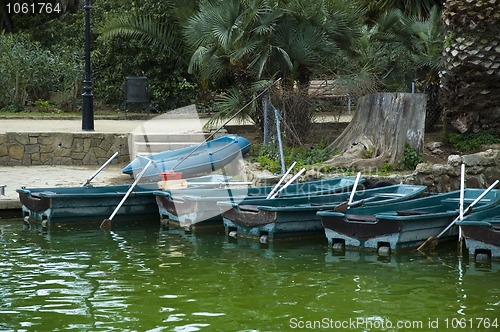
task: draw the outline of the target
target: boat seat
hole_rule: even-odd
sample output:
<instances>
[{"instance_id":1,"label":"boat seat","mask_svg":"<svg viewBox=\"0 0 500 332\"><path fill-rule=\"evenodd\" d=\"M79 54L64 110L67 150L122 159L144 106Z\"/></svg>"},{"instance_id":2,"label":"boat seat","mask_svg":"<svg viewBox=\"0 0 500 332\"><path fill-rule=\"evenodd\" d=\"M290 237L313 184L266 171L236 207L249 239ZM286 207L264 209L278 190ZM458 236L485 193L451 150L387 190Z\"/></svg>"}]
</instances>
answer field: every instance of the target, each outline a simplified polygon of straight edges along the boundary
<instances>
[{"instance_id":1,"label":"boat seat","mask_svg":"<svg viewBox=\"0 0 500 332\"><path fill-rule=\"evenodd\" d=\"M432 213L431 211L419 210L401 210L396 212L398 216L406 216L419 215L423 215L427 214Z\"/></svg>"},{"instance_id":2,"label":"boat seat","mask_svg":"<svg viewBox=\"0 0 500 332\"><path fill-rule=\"evenodd\" d=\"M253 212L258 213L259 211L258 207L254 205L240 205L238 206L240 211Z\"/></svg>"},{"instance_id":3,"label":"boat seat","mask_svg":"<svg viewBox=\"0 0 500 332\"><path fill-rule=\"evenodd\" d=\"M37 198L41 198L41 194L55 195L57 194L56 192L48 191L43 191L36 193L32 193L31 196Z\"/></svg>"},{"instance_id":4,"label":"boat seat","mask_svg":"<svg viewBox=\"0 0 500 332\"><path fill-rule=\"evenodd\" d=\"M382 193L374 195L376 197L388 198L393 197L404 197L405 195L406 194L394 193Z\"/></svg>"},{"instance_id":5,"label":"boat seat","mask_svg":"<svg viewBox=\"0 0 500 332\"><path fill-rule=\"evenodd\" d=\"M377 220L373 215L363 215L349 214L345 214L345 218L349 220L350 221L366 221L373 222Z\"/></svg>"},{"instance_id":6,"label":"boat seat","mask_svg":"<svg viewBox=\"0 0 500 332\"><path fill-rule=\"evenodd\" d=\"M447 198L441 201L444 203L451 202L457 203L457 205L460 201L460 199L458 198ZM476 198L464 198L464 203L468 203L469 204L473 202ZM487 202L491 201L490 199L486 198L482 198L480 202Z\"/></svg>"}]
</instances>

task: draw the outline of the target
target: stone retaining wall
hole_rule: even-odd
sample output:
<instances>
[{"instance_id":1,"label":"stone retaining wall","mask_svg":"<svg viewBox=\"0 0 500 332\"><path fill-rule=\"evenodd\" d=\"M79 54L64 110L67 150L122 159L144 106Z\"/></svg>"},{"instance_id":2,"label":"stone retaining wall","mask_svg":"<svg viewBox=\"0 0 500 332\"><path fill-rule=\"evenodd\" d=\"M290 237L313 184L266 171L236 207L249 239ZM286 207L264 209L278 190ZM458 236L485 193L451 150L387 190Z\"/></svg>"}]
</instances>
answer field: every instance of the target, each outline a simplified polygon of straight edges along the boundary
<instances>
[{"instance_id":1,"label":"stone retaining wall","mask_svg":"<svg viewBox=\"0 0 500 332\"><path fill-rule=\"evenodd\" d=\"M101 165L118 150L119 154L112 163L125 163L130 162L128 144L128 135L124 134L82 133L6 133L0 135L0 165L7 166L54 165Z\"/></svg>"},{"instance_id":2,"label":"stone retaining wall","mask_svg":"<svg viewBox=\"0 0 500 332\"><path fill-rule=\"evenodd\" d=\"M500 150L489 149L485 151L474 154L460 156L458 155L449 155L447 164L419 164L414 172L412 183L425 185L429 187L429 191L434 192L446 192L452 190L458 190L460 187L460 166L463 162L466 166L466 175L465 177L466 187L473 188L486 188L496 180L500 178Z\"/></svg>"}]
</instances>

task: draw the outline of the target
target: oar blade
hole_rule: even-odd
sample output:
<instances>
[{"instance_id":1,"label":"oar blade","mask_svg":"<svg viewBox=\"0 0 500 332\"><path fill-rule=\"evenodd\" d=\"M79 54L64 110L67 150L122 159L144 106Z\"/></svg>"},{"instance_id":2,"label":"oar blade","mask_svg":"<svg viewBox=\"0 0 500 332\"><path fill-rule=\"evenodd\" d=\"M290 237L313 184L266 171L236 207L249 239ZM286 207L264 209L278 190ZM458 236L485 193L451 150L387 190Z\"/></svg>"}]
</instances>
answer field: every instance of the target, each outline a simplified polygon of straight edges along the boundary
<instances>
[{"instance_id":1,"label":"oar blade","mask_svg":"<svg viewBox=\"0 0 500 332\"><path fill-rule=\"evenodd\" d=\"M110 230L111 228L111 219L104 219L101 224L100 227L101 229L106 230Z\"/></svg>"},{"instance_id":2,"label":"oar blade","mask_svg":"<svg viewBox=\"0 0 500 332\"><path fill-rule=\"evenodd\" d=\"M419 251L432 251L436 250L437 247L439 242L437 237L433 236L431 236L416 249Z\"/></svg>"}]
</instances>

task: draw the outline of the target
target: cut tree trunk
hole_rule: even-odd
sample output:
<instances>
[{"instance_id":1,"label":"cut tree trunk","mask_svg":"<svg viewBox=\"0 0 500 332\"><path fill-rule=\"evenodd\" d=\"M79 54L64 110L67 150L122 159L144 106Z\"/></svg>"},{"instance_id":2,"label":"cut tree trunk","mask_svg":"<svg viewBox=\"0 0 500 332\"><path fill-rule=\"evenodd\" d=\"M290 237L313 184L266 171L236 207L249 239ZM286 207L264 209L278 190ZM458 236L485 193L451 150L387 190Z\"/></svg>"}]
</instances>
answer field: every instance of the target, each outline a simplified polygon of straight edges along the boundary
<instances>
[{"instance_id":1,"label":"cut tree trunk","mask_svg":"<svg viewBox=\"0 0 500 332\"><path fill-rule=\"evenodd\" d=\"M426 107L426 94L398 93L378 93L364 96L359 100L356 111L350 123L343 132L328 148L342 152L342 154L332 158L326 163L338 167L378 167L385 162L392 164L399 164L403 159L404 151L407 144L416 151L421 153L423 149Z\"/></svg>"}]
</instances>

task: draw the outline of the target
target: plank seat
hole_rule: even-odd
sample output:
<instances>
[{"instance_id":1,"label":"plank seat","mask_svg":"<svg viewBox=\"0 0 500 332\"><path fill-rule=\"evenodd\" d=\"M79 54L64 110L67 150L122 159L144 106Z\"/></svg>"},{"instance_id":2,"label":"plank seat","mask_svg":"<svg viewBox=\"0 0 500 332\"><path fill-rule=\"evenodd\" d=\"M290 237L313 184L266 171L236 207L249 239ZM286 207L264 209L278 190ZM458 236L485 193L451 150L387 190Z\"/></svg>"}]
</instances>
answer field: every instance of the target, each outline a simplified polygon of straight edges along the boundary
<instances>
[{"instance_id":1,"label":"plank seat","mask_svg":"<svg viewBox=\"0 0 500 332\"><path fill-rule=\"evenodd\" d=\"M239 209L240 211L253 212L258 213L259 211L258 207L254 205L239 205Z\"/></svg>"},{"instance_id":2,"label":"plank seat","mask_svg":"<svg viewBox=\"0 0 500 332\"><path fill-rule=\"evenodd\" d=\"M365 221L373 222L377 220L374 215L363 215L349 214L345 214L346 219L347 219L350 221Z\"/></svg>"},{"instance_id":3,"label":"plank seat","mask_svg":"<svg viewBox=\"0 0 500 332\"><path fill-rule=\"evenodd\" d=\"M423 215L427 214L432 213L431 211L419 210L401 210L396 212L398 216L406 216L419 215Z\"/></svg>"}]
</instances>

